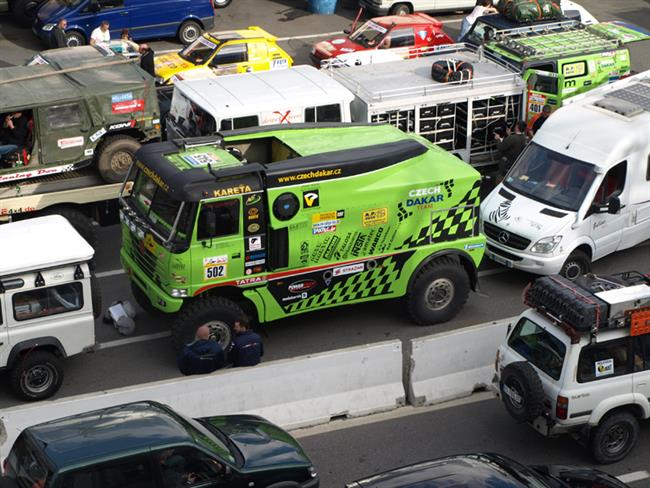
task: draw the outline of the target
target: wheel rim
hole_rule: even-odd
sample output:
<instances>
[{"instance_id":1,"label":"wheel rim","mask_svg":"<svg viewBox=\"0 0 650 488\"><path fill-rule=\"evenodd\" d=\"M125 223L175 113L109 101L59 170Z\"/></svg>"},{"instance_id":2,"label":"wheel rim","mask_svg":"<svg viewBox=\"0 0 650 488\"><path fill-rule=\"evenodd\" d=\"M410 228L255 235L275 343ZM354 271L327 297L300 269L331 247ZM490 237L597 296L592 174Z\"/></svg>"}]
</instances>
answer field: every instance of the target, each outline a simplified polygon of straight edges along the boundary
<instances>
[{"instance_id":1,"label":"wheel rim","mask_svg":"<svg viewBox=\"0 0 650 488\"><path fill-rule=\"evenodd\" d=\"M111 169L118 173L122 173L127 171L130 166L132 162L132 156L129 152L125 151L116 151L111 158Z\"/></svg>"},{"instance_id":2,"label":"wheel rim","mask_svg":"<svg viewBox=\"0 0 650 488\"><path fill-rule=\"evenodd\" d=\"M186 26L183 32L183 36L186 42L190 43L197 39L199 35L199 32L194 25L190 25Z\"/></svg>"},{"instance_id":3,"label":"wheel rim","mask_svg":"<svg viewBox=\"0 0 650 488\"><path fill-rule=\"evenodd\" d=\"M50 364L38 364L25 371L22 377L22 384L23 390L33 395L40 394L48 390L54 384L57 373L55 369Z\"/></svg>"},{"instance_id":4,"label":"wheel rim","mask_svg":"<svg viewBox=\"0 0 650 488\"><path fill-rule=\"evenodd\" d=\"M229 0L214 0L214 4L216 8L222 7L228 4L229 2Z\"/></svg>"},{"instance_id":5,"label":"wheel rim","mask_svg":"<svg viewBox=\"0 0 650 488\"><path fill-rule=\"evenodd\" d=\"M614 455L619 453L625 449L630 438L630 432L629 428L622 424L615 424L609 429L608 429L603 438L602 445L603 449L609 454Z\"/></svg>"},{"instance_id":6,"label":"wheel rim","mask_svg":"<svg viewBox=\"0 0 650 488\"><path fill-rule=\"evenodd\" d=\"M205 325L209 328L210 332L210 340L220 343L220 344L224 349L230 344L232 335L230 327L227 323L219 320L207 322Z\"/></svg>"},{"instance_id":7,"label":"wheel rim","mask_svg":"<svg viewBox=\"0 0 650 488\"><path fill-rule=\"evenodd\" d=\"M567 279L573 281L583 274L582 272L582 268L581 264L577 261L572 261L567 263L564 274Z\"/></svg>"},{"instance_id":8,"label":"wheel rim","mask_svg":"<svg viewBox=\"0 0 650 488\"><path fill-rule=\"evenodd\" d=\"M76 36L69 36L67 40L67 46L70 47L76 47L81 45L80 39Z\"/></svg>"},{"instance_id":9,"label":"wheel rim","mask_svg":"<svg viewBox=\"0 0 650 488\"><path fill-rule=\"evenodd\" d=\"M439 310L443 309L449 305L453 299L455 290L453 282L447 278L438 278L431 283L427 288L426 293L426 304L429 309L434 310Z\"/></svg>"}]
</instances>

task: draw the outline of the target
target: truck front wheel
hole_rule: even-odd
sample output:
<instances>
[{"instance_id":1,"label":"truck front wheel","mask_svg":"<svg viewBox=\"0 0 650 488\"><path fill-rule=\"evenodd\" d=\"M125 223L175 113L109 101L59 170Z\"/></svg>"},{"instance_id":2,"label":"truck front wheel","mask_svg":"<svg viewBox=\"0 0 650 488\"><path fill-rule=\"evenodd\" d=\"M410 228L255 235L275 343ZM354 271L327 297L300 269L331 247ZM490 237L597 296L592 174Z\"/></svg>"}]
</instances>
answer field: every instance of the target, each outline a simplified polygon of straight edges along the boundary
<instances>
[{"instance_id":1,"label":"truck front wheel","mask_svg":"<svg viewBox=\"0 0 650 488\"><path fill-rule=\"evenodd\" d=\"M241 307L233 301L222 297L207 296L207 297L197 299L187 304L177 316L172 326L172 341L176 350L180 351L184 345L194 340L197 329L201 326L206 325L211 329L211 339L220 343L224 350L232 343L234 322L247 318Z\"/></svg>"},{"instance_id":2,"label":"truck front wheel","mask_svg":"<svg viewBox=\"0 0 650 488\"><path fill-rule=\"evenodd\" d=\"M454 317L462 307L468 298L470 286L469 278L464 268L456 259L449 257L440 257L423 267L412 282L408 290L407 301L408 310L411 317L418 325L431 325L447 321Z\"/></svg>"},{"instance_id":3,"label":"truck front wheel","mask_svg":"<svg viewBox=\"0 0 650 488\"><path fill-rule=\"evenodd\" d=\"M49 397L55 394L61 386L63 378L63 372L60 359L53 354L47 351L34 351L18 359L10 374L10 380L12 388L16 395L23 400L32 401L41 400Z\"/></svg>"},{"instance_id":4,"label":"truck front wheel","mask_svg":"<svg viewBox=\"0 0 650 488\"><path fill-rule=\"evenodd\" d=\"M98 150L97 162L100 175L107 183L118 183L124 181L128 171L134 159L135 152L140 148L141 144L130 136L122 135L107 138L100 146Z\"/></svg>"}]
</instances>

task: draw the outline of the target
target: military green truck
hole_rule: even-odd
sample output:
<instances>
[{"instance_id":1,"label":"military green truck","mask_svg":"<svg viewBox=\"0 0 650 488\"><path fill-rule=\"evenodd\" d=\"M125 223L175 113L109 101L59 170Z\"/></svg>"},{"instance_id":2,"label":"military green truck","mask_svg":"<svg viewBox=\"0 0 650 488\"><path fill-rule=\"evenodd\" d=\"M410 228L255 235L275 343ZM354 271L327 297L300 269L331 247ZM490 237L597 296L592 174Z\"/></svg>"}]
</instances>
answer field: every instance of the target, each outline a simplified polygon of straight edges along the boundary
<instances>
[{"instance_id":1,"label":"military green truck","mask_svg":"<svg viewBox=\"0 0 650 488\"><path fill-rule=\"evenodd\" d=\"M466 42L483 46L484 51L521 73L528 86L526 112L529 123L538 116L544 105L548 105L554 110L562 105L563 100L587 91L601 85L629 75L631 71L630 53L624 44L650 39L650 33L640 27L619 21L603 22L597 24L585 25L573 20L506 28L500 23L499 16L485 16L479 18L466 37Z\"/></svg>"},{"instance_id":2,"label":"military green truck","mask_svg":"<svg viewBox=\"0 0 650 488\"><path fill-rule=\"evenodd\" d=\"M120 199L122 227L121 262L131 280L134 297L145 309L176 314L171 334L177 348L192 338L199 325L208 324L216 340L228 344L234 320L246 315L261 323L313 310L366 301L404 297L407 309L415 323L427 325L450 320L464 304L470 290L477 289L477 267L483 257L485 238L478 232L477 215L481 177L475 169L423 138L388 125L325 124L317 125L296 124L260 127L224 132L209 138L181 139L143 146L128 177L134 184L125 186Z\"/></svg>"}]
</instances>

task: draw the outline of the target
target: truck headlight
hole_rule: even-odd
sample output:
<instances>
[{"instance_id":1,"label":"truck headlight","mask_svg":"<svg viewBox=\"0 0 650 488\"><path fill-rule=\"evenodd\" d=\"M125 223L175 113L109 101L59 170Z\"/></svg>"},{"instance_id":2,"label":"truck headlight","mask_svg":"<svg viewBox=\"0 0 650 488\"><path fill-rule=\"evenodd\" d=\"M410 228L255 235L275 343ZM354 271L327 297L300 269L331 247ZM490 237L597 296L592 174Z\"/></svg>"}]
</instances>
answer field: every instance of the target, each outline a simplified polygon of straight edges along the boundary
<instances>
[{"instance_id":1,"label":"truck headlight","mask_svg":"<svg viewBox=\"0 0 650 488\"><path fill-rule=\"evenodd\" d=\"M184 297L188 297L188 290L185 288L172 288L170 293L172 297L177 297L175 298Z\"/></svg>"},{"instance_id":2,"label":"truck headlight","mask_svg":"<svg viewBox=\"0 0 650 488\"><path fill-rule=\"evenodd\" d=\"M531 249L531 252L542 254L547 254L553 252L560 242L562 238L561 234L556 236L545 237L539 240L535 243Z\"/></svg>"}]
</instances>

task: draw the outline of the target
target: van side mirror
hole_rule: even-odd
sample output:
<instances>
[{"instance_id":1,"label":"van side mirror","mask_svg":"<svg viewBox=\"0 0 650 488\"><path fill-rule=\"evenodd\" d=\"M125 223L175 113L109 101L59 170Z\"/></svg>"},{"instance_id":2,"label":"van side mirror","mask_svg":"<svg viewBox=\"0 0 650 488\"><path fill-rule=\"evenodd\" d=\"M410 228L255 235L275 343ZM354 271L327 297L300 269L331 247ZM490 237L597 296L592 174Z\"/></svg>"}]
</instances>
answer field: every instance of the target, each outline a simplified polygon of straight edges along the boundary
<instances>
[{"instance_id":1,"label":"van side mirror","mask_svg":"<svg viewBox=\"0 0 650 488\"><path fill-rule=\"evenodd\" d=\"M607 213L612 214L617 214L620 212L621 208L621 204L620 199L616 196L611 196L608 202L607 209Z\"/></svg>"}]
</instances>

